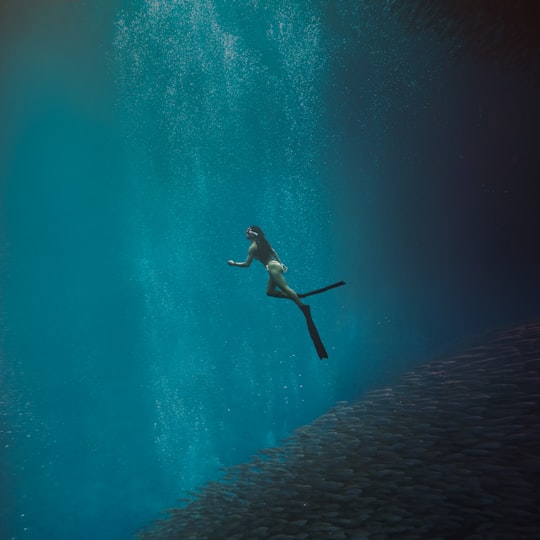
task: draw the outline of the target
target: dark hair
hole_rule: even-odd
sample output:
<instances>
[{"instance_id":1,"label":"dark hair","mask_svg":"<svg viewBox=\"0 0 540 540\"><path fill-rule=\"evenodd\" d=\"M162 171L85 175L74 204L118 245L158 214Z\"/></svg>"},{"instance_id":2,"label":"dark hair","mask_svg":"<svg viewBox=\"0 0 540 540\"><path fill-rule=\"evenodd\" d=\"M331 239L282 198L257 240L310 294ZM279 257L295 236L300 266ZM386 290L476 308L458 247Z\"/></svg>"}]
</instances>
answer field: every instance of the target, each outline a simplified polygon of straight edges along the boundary
<instances>
[{"instance_id":1,"label":"dark hair","mask_svg":"<svg viewBox=\"0 0 540 540\"><path fill-rule=\"evenodd\" d=\"M252 225L248 228L257 234L254 239L257 245L257 250L255 256L255 258L266 264L274 255L274 251L272 247L266 238L264 233L261 228L255 225Z\"/></svg>"}]
</instances>

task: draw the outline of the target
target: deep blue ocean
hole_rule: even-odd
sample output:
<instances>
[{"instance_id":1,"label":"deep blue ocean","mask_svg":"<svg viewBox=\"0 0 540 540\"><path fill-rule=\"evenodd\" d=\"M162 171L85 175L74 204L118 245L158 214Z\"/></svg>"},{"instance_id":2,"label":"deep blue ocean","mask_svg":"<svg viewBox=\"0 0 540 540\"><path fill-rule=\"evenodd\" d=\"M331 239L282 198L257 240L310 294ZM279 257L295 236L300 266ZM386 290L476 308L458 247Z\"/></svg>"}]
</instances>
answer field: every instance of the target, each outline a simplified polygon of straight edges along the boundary
<instances>
[{"instance_id":1,"label":"deep blue ocean","mask_svg":"<svg viewBox=\"0 0 540 540\"><path fill-rule=\"evenodd\" d=\"M0 538L14 540L126 540L202 483L219 478L221 468L246 461L259 449L273 446L341 400L356 400L368 389L389 383L408 368L492 328L537 317L540 311L538 122L540 118L536 84L523 69L449 52L453 46L429 32L411 32L387 11L385 2L248 0L106 0L6 3L1 14L0 161L1 352L0 363ZM288 267L287 282L300 293L343 279L348 285L310 298L311 312L331 358L319 361L300 312L292 302L267 297L265 267L229 268L227 259L244 260L248 245L243 232L251 224L260 225Z\"/></svg>"}]
</instances>

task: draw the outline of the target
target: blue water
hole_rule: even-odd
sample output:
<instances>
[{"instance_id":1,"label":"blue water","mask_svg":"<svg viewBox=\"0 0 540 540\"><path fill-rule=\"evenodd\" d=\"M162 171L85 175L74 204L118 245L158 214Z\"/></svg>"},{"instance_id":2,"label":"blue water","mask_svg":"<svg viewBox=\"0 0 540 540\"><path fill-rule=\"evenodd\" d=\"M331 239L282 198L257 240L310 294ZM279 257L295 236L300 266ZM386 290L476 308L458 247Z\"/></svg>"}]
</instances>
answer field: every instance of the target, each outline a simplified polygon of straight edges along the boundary
<instances>
[{"instance_id":1,"label":"blue water","mask_svg":"<svg viewBox=\"0 0 540 540\"><path fill-rule=\"evenodd\" d=\"M0 531L2 539L127 539L192 489L220 476L220 468L247 460L258 449L273 445L338 401L355 397L458 341L488 328L538 315L537 205L539 164L535 131L540 113L528 75L475 59L454 61L435 36L408 33L379 4L244 0L51 2L25 8L7 6L2 29L1 247L2 297ZM227 259L243 260L247 247L243 232L249 224L261 225L289 268L288 282L300 292L345 279L346 287L311 298L312 312L331 359L319 362L300 313L292 303L265 297L266 273L260 264L247 270L227 267Z\"/></svg>"}]
</instances>

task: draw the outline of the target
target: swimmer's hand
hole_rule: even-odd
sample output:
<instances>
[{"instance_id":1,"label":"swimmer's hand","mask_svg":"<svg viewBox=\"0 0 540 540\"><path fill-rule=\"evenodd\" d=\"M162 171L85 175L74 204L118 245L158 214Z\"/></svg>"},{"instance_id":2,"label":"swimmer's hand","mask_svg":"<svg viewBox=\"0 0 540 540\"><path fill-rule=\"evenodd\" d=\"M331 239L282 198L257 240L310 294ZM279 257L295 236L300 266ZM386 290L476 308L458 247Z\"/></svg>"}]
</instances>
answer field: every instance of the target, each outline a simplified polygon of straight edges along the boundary
<instances>
[{"instance_id":1,"label":"swimmer's hand","mask_svg":"<svg viewBox=\"0 0 540 540\"><path fill-rule=\"evenodd\" d=\"M229 266L235 266L236 262L235 264L235 261L231 260L228 260L227 262Z\"/></svg>"}]
</instances>

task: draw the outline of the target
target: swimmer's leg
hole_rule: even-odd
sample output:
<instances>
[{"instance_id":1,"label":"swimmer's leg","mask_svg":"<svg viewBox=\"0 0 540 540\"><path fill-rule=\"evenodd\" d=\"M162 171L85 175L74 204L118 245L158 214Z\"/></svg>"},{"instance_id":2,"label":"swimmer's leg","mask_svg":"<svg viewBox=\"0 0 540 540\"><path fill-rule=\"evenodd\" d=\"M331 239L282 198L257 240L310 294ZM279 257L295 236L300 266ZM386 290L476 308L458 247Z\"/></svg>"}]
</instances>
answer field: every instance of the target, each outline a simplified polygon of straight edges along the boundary
<instances>
[{"instance_id":1,"label":"swimmer's leg","mask_svg":"<svg viewBox=\"0 0 540 540\"><path fill-rule=\"evenodd\" d=\"M271 265L268 269L270 276L267 287L267 295L270 296L280 298L287 298L293 300L301 310L304 306L304 305L299 298L296 292L288 286L282 272L281 268L276 265ZM282 290L277 290L276 287L278 287Z\"/></svg>"},{"instance_id":2,"label":"swimmer's leg","mask_svg":"<svg viewBox=\"0 0 540 540\"><path fill-rule=\"evenodd\" d=\"M277 286L271 276L268 281L267 286L266 294L273 297L280 298L289 298L283 291L279 290L276 289Z\"/></svg>"}]
</instances>

